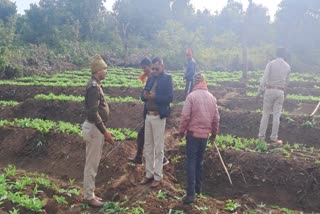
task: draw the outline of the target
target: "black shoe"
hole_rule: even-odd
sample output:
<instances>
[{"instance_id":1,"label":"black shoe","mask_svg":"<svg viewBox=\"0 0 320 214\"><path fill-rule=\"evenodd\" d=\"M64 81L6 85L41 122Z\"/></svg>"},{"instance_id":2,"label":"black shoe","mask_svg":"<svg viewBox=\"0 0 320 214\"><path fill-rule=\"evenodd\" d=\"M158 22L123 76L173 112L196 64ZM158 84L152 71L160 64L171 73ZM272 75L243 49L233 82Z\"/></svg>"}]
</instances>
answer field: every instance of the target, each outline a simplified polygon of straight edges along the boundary
<instances>
[{"instance_id":1,"label":"black shoe","mask_svg":"<svg viewBox=\"0 0 320 214\"><path fill-rule=\"evenodd\" d=\"M131 158L128 158L128 162L129 161L136 164L142 164L143 162L142 163L142 158L133 157L129 157Z\"/></svg>"},{"instance_id":2,"label":"black shoe","mask_svg":"<svg viewBox=\"0 0 320 214\"><path fill-rule=\"evenodd\" d=\"M193 196L185 196L182 198L182 202L185 204L190 204L195 202L195 197Z\"/></svg>"},{"instance_id":3,"label":"black shoe","mask_svg":"<svg viewBox=\"0 0 320 214\"><path fill-rule=\"evenodd\" d=\"M165 157L163 159L163 166L165 166L169 164L170 163L168 159Z\"/></svg>"}]
</instances>

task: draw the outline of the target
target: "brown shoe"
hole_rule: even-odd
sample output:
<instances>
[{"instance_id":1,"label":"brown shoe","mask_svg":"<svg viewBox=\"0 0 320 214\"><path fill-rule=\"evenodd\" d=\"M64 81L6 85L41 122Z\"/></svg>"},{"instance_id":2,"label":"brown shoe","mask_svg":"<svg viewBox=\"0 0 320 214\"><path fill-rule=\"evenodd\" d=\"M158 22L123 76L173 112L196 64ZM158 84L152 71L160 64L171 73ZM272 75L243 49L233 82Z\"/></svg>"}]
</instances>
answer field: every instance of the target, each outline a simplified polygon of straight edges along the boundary
<instances>
[{"instance_id":1,"label":"brown shoe","mask_svg":"<svg viewBox=\"0 0 320 214\"><path fill-rule=\"evenodd\" d=\"M151 178L144 177L144 179L139 183L142 185L148 184L149 183L153 181L155 179Z\"/></svg>"},{"instance_id":2,"label":"brown shoe","mask_svg":"<svg viewBox=\"0 0 320 214\"><path fill-rule=\"evenodd\" d=\"M161 181L155 180L151 183L151 187L154 188L158 187L160 185Z\"/></svg>"},{"instance_id":3,"label":"brown shoe","mask_svg":"<svg viewBox=\"0 0 320 214\"><path fill-rule=\"evenodd\" d=\"M87 202L90 206L95 207L99 207L97 208L103 207L104 203L98 200L96 199L98 198L94 198L90 200L87 200Z\"/></svg>"},{"instance_id":4,"label":"brown shoe","mask_svg":"<svg viewBox=\"0 0 320 214\"><path fill-rule=\"evenodd\" d=\"M283 145L283 141L281 140L275 140L273 141L272 139L271 144L271 145L276 146L282 146Z\"/></svg>"}]
</instances>

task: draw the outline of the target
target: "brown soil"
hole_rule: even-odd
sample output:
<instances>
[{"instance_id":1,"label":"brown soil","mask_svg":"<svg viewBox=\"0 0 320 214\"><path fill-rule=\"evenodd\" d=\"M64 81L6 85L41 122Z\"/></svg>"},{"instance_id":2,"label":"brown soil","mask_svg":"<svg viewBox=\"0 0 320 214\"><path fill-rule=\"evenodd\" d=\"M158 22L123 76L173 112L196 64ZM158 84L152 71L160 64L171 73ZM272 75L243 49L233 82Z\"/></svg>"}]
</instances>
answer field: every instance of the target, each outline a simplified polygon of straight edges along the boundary
<instances>
[{"instance_id":1,"label":"brown soil","mask_svg":"<svg viewBox=\"0 0 320 214\"><path fill-rule=\"evenodd\" d=\"M307 159L297 156L289 159L279 155L224 151L222 155L229 168L234 184L232 188L228 182L215 151L210 151L206 154L204 169L204 192L215 197L202 200L196 203L197 207L207 206L214 214L216 210L223 210L225 203L224 199L232 198L242 205L238 212L242 213L253 209L261 213L267 213L270 208L259 208L258 204L262 202L306 211L319 210L319 202L320 197L318 180L320 179L319 166L314 164L314 158ZM179 185L184 179L183 163L184 157L183 149L176 145L173 137L170 134L167 138L167 155L172 162L164 170L165 176L160 188L154 190L148 186L140 186L138 183L143 176L143 167L128 165L126 158L134 154L135 150L135 142L125 141L114 154L109 157L105 156L116 145L105 145L97 178L97 195L101 196L106 200L121 200L128 196L129 202L125 205L129 206L138 201L146 201L140 206L150 213L168 213L169 209L176 209L183 210L187 213L202 213L194 206L182 205L176 196L180 197L184 194ZM63 134L51 133L44 135L33 130L16 128L0 127L0 168L10 163L29 171L43 172L52 176L66 181L70 178L77 178L78 185L82 181L85 153L85 144L80 137ZM48 209L49 213L63 212L54 201L50 201ZM162 200L155 197L160 189L168 194L166 199ZM177 164L173 161L178 155L182 157ZM41 140L42 146L37 145Z\"/></svg>"},{"instance_id":2,"label":"brown soil","mask_svg":"<svg viewBox=\"0 0 320 214\"><path fill-rule=\"evenodd\" d=\"M289 121L284 114L281 118L279 133L279 138L291 144L296 144L294 143L302 144L319 148L319 137L320 129L319 124L312 128L309 128L302 125L305 121L311 121L312 118L304 116L290 116L290 119L294 120L294 122ZM229 134L240 137L249 138L256 138L261 118L261 114L254 112L240 112L220 111L221 116L220 131L221 134ZM272 115L269 120L269 124L267 132L267 136L271 136L270 135L272 124Z\"/></svg>"},{"instance_id":3,"label":"brown soil","mask_svg":"<svg viewBox=\"0 0 320 214\"><path fill-rule=\"evenodd\" d=\"M308 159L296 157L288 159L276 154L265 154L230 151L222 151L221 153L227 166L232 179L233 185L231 185L222 166L217 152L213 148L209 150L204 162L204 187L203 192L208 194L217 199L221 200L225 200L229 198L238 198L246 195L252 198L257 202L262 202L268 204L278 205L282 207L307 211L320 210L319 198L320 199L318 178L320 178L320 166L314 164L314 159ZM178 180L185 181L182 163L177 171Z\"/></svg>"},{"instance_id":4,"label":"brown soil","mask_svg":"<svg viewBox=\"0 0 320 214\"><path fill-rule=\"evenodd\" d=\"M13 107L7 107L2 111L0 113L0 119L25 118L40 118L58 121L61 120L74 123L82 123L85 119L85 113L83 103L79 102L65 101L46 101L29 99L25 102ZM222 108L220 110L221 117L220 132L222 134L229 134L241 137L250 138L256 138L261 117L261 113L245 111L229 111ZM290 118L294 120L294 122L290 121L284 114L281 119L279 136L282 140L287 141L291 144L298 143L319 148L319 135L320 127L319 123L312 128L308 128L301 125L306 121L311 121L312 118L305 116L290 116ZM143 119L143 104L135 103L110 103L111 117L107 127L116 128L129 128L134 129ZM180 106L173 106L171 115L168 120L167 125L167 129L178 128L179 126L179 120L182 107ZM250 103L243 102L239 104L240 107L250 106ZM234 107L234 103L230 102L226 106L230 108ZM270 117L269 129L271 129L272 117Z\"/></svg>"},{"instance_id":5,"label":"brown soil","mask_svg":"<svg viewBox=\"0 0 320 214\"><path fill-rule=\"evenodd\" d=\"M69 87L47 86L49 87L43 86L20 86L4 85L0 85L0 100L13 100L21 102L27 99L34 98L35 95L40 94L47 94L51 93L56 94L62 94L78 96L83 96L85 92L85 87ZM105 87L105 93L113 97L125 97L129 96L130 97L139 98L141 93L141 88L116 87ZM228 93L235 91L243 91L239 89L224 87L209 87L210 91L218 98L224 97ZM174 90L174 102L182 102L184 99L184 90Z\"/></svg>"}]
</instances>

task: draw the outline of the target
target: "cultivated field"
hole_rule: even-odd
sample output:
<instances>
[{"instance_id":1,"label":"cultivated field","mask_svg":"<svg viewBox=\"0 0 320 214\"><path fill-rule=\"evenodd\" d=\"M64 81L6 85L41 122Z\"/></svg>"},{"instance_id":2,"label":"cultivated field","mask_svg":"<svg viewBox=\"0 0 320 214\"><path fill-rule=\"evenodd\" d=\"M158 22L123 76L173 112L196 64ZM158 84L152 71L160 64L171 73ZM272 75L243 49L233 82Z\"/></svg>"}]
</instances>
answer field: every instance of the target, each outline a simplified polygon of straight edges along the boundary
<instances>
[{"instance_id":1,"label":"cultivated field","mask_svg":"<svg viewBox=\"0 0 320 214\"><path fill-rule=\"evenodd\" d=\"M139 182L143 177L143 167L129 164L126 159L135 154L135 140L137 133L133 132L142 121L143 103L138 99L143 85L137 80L141 70L130 68L110 68L104 85L111 112L111 118L108 125L116 135L116 143L121 145L118 150L108 155L116 145L105 145L97 177L97 194L107 201L103 209L93 209L82 203L81 192L83 171L85 160L85 144L81 137L80 124L86 119L83 102L86 83L90 76L90 71L68 71L53 76L31 77L0 81L0 212L15 213L128 213L136 214L151 213L181 214L186 213L315 213L320 211L320 126L319 113L314 117L308 117L320 99L320 75L292 74L282 116L279 137L287 143L281 148L271 148L266 143L256 140L261 114L262 101L257 101L255 97L262 71L249 72L248 88L240 81L242 72L205 72L209 89L217 98L221 116L220 133L216 141L230 173L234 184L230 185L215 148L209 144L204 163L204 195L200 197L194 205L182 205L181 198L184 194L185 175L184 166L184 142L178 142L177 128L182 107L184 82L182 72L170 72L173 76L175 89L171 115L167 122L166 145L166 154L171 163L164 168L164 181L159 189L153 190L146 186L140 186Z\"/></svg>"}]
</instances>

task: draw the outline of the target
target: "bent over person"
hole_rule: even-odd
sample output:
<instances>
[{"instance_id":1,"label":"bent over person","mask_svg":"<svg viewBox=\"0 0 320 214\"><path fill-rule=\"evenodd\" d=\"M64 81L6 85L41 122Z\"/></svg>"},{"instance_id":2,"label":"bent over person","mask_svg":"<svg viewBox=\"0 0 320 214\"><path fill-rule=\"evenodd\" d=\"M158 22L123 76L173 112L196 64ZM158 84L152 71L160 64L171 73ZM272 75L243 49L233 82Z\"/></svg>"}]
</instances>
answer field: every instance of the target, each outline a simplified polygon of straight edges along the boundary
<instances>
[{"instance_id":1,"label":"bent over person","mask_svg":"<svg viewBox=\"0 0 320 214\"><path fill-rule=\"evenodd\" d=\"M261 119L259 131L258 138L265 141L265 137L269 119L271 113L273 115L272 132L270 138L274 145L281 145L284 143L278 139L278 133L280 122L280 118L283 106L285 95L285 91L287 87L289 79L289 76L291 69L287 62L285 61L286 51L284 48L279 48L277 51L277 58L267 64L265 71L260 83L260 89L259 87L258 97L264 93L263 106L262 118Z\"/></svg>"},{"instance_id":2,"label":"bent over person","mask_svg":"<svg viewBox=\"0 0 320 214\"><path fill-rule=\"evenodd\" d=\"M107 64L103 60L100 55L96 55L93 59L91 65L91 70L92 76L87 85L85 97L85 106L87 115L87 119L85 121L82 126L82 131L83 137L86 142L86 159L84 171L84 182L83 186L84 190L84 198L87 203L92 206L97 207L102 207L103 205L102 199L94 195L95 185L95 179L100 161L101 158L103 145L105 140L112 144L112 133L108 132L105 125L108 119L109 115L109 108L104 96L104 93L102 85L100 81L106 78L107 70Z\"/></svg>"},{"instance_id":3,"label":"bent over person","mask_svg":"<svg viewBox=\"0 0 320 214\"><path fill-rule=\"evenodd\" d=\"M202 176L202 165L204 153L206 148L209 135L211 133L210 141L214 141L218 132L220 118L217 106L216 99L208 90L204 77L200 72L194 76L194 87L192 92L187 97L182 112L179 129L180 141L186 134L186 152L187 160L186 158L187 178L187 195L182 199L185 204L193 203L195 200L195 194L201 194Z\"/></svg>"}]
</instances>

